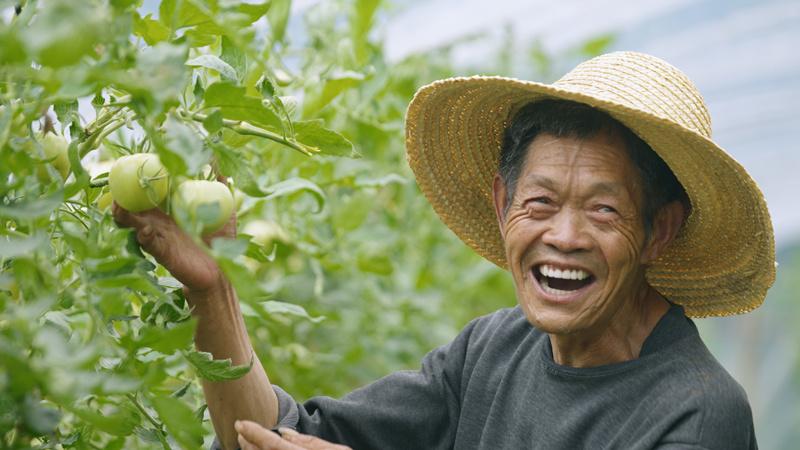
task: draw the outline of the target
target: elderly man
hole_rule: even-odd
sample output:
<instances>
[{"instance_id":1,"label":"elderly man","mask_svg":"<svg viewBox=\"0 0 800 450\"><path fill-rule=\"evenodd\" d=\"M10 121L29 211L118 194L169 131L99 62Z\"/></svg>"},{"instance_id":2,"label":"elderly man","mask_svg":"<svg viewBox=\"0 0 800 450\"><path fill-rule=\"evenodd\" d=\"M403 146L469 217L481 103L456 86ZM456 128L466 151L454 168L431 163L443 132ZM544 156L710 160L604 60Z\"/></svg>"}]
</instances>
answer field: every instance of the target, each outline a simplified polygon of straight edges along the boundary
<instances>
[{"instance_id":1,"label":"elderly man","mask_svg":"<svg viewBox=\"0 0 800 450\"><path fill-rule=\"evenodd\" d=\"M408 159L421 188L446 225L480 254L511 272L520 306L475 319L450 343L427 354L418 372L398 372L338 399L319 397L300 405L279 388L272 386L259 362L242 380L203 384L215 429L223 448L266 449L345 448L332 442L358 448L531 448L554 449L599 448L749 449L757 447L747 395L706 349L689 317L738 314L758 307L774 278L774 246L770 220L762 195L746 171L710 140L710 118L698 92L679 70L652 56L625 52L601 56L582 64L553 85L494 77L450 78L422 88L410 105L407 118ZM199 320L196 341L199 349L240 364L247 362L252 351L233 290L214 263L159 211L132 214L115 207L115 217L121 225L138 227L139 242L180 280ZM268 429L282 426L280 435Z\"/></svg>"}]
</instances>

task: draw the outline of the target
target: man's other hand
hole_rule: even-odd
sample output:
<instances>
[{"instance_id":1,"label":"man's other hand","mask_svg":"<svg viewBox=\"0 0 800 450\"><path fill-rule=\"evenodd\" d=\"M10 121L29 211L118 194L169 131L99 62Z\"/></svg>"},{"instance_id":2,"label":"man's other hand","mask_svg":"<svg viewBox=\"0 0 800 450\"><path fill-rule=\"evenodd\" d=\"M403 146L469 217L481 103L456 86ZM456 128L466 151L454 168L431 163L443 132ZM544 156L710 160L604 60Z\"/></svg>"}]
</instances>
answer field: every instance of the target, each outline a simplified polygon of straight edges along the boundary
<instances>
[{"instance_id":1,"label":"man's other hand","mask_svg":"<svg viewBox=\"0 0 800 450\"><path fill-rule=\"evenodd\" d=\"M290 429L282 428L280 436L254 422L242 420L236 422L235 428L238 433L238 441L242 450L349 450L349 447L332 443L313 436L302 434Z\"/></svg>"}]
</instances>

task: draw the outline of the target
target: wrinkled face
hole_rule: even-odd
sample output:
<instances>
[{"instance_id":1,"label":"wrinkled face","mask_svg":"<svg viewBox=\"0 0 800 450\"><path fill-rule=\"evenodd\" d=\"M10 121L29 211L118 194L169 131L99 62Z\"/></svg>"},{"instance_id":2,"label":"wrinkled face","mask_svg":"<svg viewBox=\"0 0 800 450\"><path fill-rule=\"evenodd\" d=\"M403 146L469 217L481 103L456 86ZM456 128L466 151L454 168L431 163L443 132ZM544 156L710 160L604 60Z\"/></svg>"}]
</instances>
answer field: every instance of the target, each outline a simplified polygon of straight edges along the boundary
<instances>
[{"instance_id":1,"label":"wrinkled face","mask_svg":"<svg viewBox=\"0 0 800 450\"><path fill-rule=\"evenodd\" d=\"M615 320L622 320L618 313L644 286L643 249L646 241L641 212L641 191L638 172L628 156L621 138L602 131L590 139L559 138L546 134L537 136L530 145L528 155L519 177L515 193L507 212L501 222L509 267L515 282L518 299L529 321L543 331L556 334L569 334L577 332L600 332Z\"/></svg>"}]
</instances>

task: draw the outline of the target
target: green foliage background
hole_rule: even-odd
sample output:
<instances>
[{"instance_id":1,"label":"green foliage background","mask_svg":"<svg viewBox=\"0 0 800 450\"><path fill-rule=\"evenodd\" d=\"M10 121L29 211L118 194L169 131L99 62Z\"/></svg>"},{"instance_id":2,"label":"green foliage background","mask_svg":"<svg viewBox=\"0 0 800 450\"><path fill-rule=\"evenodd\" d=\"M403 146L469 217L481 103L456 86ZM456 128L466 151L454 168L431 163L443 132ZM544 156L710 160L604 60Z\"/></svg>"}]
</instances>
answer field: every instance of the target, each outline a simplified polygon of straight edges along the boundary
<instances>
[{"instance_id":1,"label":"green foliage background","mask_svg":"<svg viewBox=\"0 0 800 450\"><path fill-rule=\"evenodd\" d=\"M449 340L469 319L516 303L510 277L466 248L443 226L420 193L405 162L403 132L404 111L417 88L437 78L479 72L511 73L521 64L536 79L552 79L560 62L602 52L613 38L604 35L556 59L534 44L512 56L510 41L481 67L454 68L448 46L392 63L386 60L376 27L385 8L378 0L322 1L291 24L289 0L253 3L224 0L162 0L156 14L144 14L141 0L26 1L16 16L13 3L0 3L0 237L0 448L196 448L209 445L213 435L198 378L234 378L246 370L193 351L194 325L177 281L139 250L130 232L116 227L108 212L97 207L110 161L128 152L157 152L173 177L203 178L212 161L244 198L238 213L239 230L260 219L272 222L274 239L263 247L248 238L216 242L211 251L236 287L252 341L272 380L301 400L319 394L338 396L394 370L416 368L423 353ZM45 114L57 119L55 129L69 137L72 169L65 183L48 163L38 140ZM304 30L294 43L286 32L293 25ZM94 114L79 114L79 101L94 108Z\"/></svg>"}]
</instances>

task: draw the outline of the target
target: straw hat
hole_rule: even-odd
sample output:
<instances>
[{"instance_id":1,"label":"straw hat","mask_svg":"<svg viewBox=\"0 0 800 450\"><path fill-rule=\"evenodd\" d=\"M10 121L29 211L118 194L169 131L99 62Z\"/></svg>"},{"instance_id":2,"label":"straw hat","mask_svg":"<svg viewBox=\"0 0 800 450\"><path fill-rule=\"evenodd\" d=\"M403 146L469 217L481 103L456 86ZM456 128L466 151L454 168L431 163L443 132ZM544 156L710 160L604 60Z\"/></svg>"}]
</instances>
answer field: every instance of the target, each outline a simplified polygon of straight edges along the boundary
<instances>
[{"instance_id":1,"label":"straw hat","mask_svg":"<svg viewBox=\"0 0 800 450\"><path fill-rule=\"evenodd\" d=\"M480 76L440 80L419 89L409 106L406 119L406 143L408 160L421 189L445 224L459 237L482 256L502 267L506 267L505 250L493 208L492 185L497 169L504 129L515 112L527 103L544 98L564 99L586 104L606 112L630 129L653 148L670 167L688 194L693 209L676 239L647 270L648 282L670 300L684 306L687 315L694 317L720 316L747 312L761 305L775 277L775 254L772 224L762 193L743 167L711 140L711 122L707 108L699 92L685 75L669 64L652 56L631 52L616 52L594 58L581 64L552 85L493 76Z\"/></svg>"}]
</instances>

